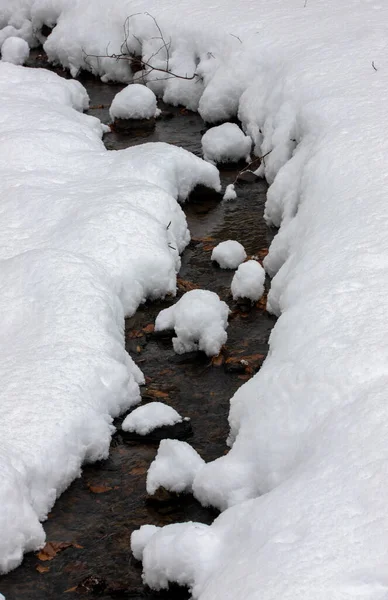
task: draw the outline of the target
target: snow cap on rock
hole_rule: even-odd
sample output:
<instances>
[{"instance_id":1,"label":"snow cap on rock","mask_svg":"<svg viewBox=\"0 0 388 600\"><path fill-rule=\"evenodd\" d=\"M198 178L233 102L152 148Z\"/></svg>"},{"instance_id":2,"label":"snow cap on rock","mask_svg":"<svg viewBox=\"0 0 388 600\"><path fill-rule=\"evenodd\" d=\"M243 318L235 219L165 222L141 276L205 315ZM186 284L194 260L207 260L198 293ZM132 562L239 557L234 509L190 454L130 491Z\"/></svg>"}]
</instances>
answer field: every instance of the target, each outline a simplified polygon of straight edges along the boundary
<instances>
[{"instance_id":1,"label":"snow cap on rock","mask_svg":"<svg viewBox=\"0 0 388 600\"><path fill-rule=\"evenodd\" d=\"M146 435L158 427L173 425L183 421L183 417L173 408L161 402L151 402L147 404L139 407L132 411L125 419L122 424L122 430L124 431L135 432L140 435Z\"/></svg>"},{"instance_id":2,"label":"snow cap on rock","mask_svg":"<svg viewBox=\"0 0 388 600\"><path fill-rule=\"evenodd\" d=\"M25 40L18 37L11 36L6 39L3 43L1 47L1 55L2 61L11 63L17 65L23 65L29 56L30 49L28 44Z\"/></svg>"},{"instance_id":3,"label":"snow cap on rock","mask_svg":"<svg viewBox=\"0 0 388 600\"><path fill-rule=\"evenodd\" d=\"M236 269L247 257L244 247L238 242L234 240L228 240L218 244L212 251L211 260L217 262L222 269Z\"/></svg>"},{"instance_id":4,"label":"snow cap on rock","mask_svg":"<svg viewBox=\"0 0 388 600\"><path fill-rule=\"evenodd\" d=\"M249 299L253 302L260 299L264 292L265 272L260 263L255 260L249 260L239 266L233 278L231 285L231 290L234 301L239 298L245 298Z\"/></svg>"},{"instance_id":5,"label":"snow cap on rock","mask_svg":"<svg viewBox=\"0 0 388 600\"><path fill-rule=\"evenodd\" d=\"M185 293L177 303L170 307L161 311L158 316L155 323L155 331L170 330L175 329L176 336L173 340L173 346L176 353L181 354L199 349L203 351L209 356L217 355L227 338L226 330L228 323L229 308L225 302L221 301L216 293L205 290L193 290Z\"/></svg>"},{"instance_id":6,"label":"snow cap on rock","mask_svg":"<svg viewBox=\"0 0 388 600\"><path fill-rule=\"evenodd\" d=\"M252 141L250 137L245 135L238 125L231 123L225 123L210 129L202 136L202 149L205 160L213 163L234 162L244 159L249 162Z\"/></svg>"},{"instance_id":7,"label":"snow cap on rock","mask_svg":"<svg viewBox=\"0 0 388 600\"><path fill-rule=\"evenodd\" d=\"M130 84L118 93L113 100L110 109L110 116L112 120L117 119L149 119L159 116L160 111L157 107L157 100L155 95L152 90L141 84Z\"/></svg>"},{"instance_id":8,"label":"snow cap on rock","mask_svg":"<svg viewBox=\"0 0 388 600\"><path fill-rule=\"evenodd\" d=\"M153 495L160 486L172 492L179 493L183 492L187 493L191 492L194 479L199 470L205 465L204 461L192 446L185 442L171 439L165 439L160 442L158 452L148 471L147 478L147 493Z\"/></svg>"}]
</instances>

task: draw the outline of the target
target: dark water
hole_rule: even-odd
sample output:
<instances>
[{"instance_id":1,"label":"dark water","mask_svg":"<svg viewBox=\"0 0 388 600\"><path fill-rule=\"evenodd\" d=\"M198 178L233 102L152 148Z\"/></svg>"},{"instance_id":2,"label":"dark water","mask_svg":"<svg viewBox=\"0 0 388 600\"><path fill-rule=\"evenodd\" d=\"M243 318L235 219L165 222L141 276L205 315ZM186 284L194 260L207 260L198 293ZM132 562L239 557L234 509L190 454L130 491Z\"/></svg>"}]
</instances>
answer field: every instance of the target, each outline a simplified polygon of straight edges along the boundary
<instances>
[{"instance_id":1,"label":"dark water","mask_svg":"<svg viewBox=\"0 0 388 600\"><path fill-rule=\"evenodd\" d=\"M176 301L171 299L142 306L134 317L126 321L126 348L145 373L147 383L143 391L143 401L160 400L174 407L182 414L191 418L193 433L188 440L206 460L211 460L227 452L225 441L228 432L227 419L230 398L237 389L258 370L267 352L267 340L275 320L265 313L263 301L254 307L234 304L229 294L233 272L217 268L210 261L211 248L220 241L233 238L243 243L248 254L264 258L272 235L265 225L262 217L266 191L265 183L259 182L238 187L238 200L225 203L203 194L184 206L193 240L183 254L178 296L195 286L216 291L232 308L226 348L216 362L198 354L178 356L174 354L170 338L155 338L150 330L158 311ZM43 562L34 554L27 555L21 567L0 579L0 589L8 600L39 600L63 598L175 598L181 600L189 596L185 590L175 586L162 595L143 588L141 580L141 565L134 561L130 552L130 533L144 523L160 525L193 519L211 524L217 512L203 508L190 496L177 496L161 493L155 499L147 498L145 487L146 472L156 453L158 443L142 444L124 441L118 432L113 439L108 460L84 467L83 473L57 501L45 524L48 541L76 543L56 555L52 560ZM199 116L183 109L163 106L164 115L152 132L135 132L129 137L110 132L105 138L107 148L118 149L150 141L163 141L182 146L200 155L200 139L205 126ZM121 87L105 85L92 79L83 80L91 97L91 113L108 122L108 107L112 98ZM222 171L223 185L234 181L237 173L236 169ZM240 358L246 359L248 366L241 365Z\"/></svg>"}]
</instances>

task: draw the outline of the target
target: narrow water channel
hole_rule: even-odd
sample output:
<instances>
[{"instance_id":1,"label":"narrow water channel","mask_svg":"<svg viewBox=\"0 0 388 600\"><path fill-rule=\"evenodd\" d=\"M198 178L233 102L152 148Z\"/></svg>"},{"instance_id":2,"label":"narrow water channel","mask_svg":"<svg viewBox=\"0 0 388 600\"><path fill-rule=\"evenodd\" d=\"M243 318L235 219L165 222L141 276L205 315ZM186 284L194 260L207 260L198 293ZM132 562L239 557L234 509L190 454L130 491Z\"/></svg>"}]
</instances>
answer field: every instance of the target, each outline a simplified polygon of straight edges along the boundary
<instances>
[{"instance_id":1,"label":"narrow water channel","mask_svg":"<svg viewBox=\"0 0 388 600\"><path fill-rule=\"evenodd\" d=\"M272 236L262 218L266 193L265 182L240 185L237 201L221 202L213 197L199 194L184 206L192 238L182 257L178 297L186 290L198 287L215 291L228 303L232 311L228 332L228 341L224 355L215 362L200 354L174 355L170 339L155 337L148 326L153 323L158 312L177 300L172 299L144 304L132 318L126 320L126 348L146 375L146 385L143 389L143 401L160 400L174 407L183 415L191 418L192 434L187 440L208 462L228 451L225 442L228 431L227 418L230 398L237 389L258 370L267 352L267 340L275 320L265 312L263 302L252 308L233 303L229 290L233 272L217 268L210 261L211 249L220 241L234 239L241 242L249 255L264 257ZM160 525L189 520L211 523L217 515L216 511L202 508L192 497L159 494L154 498L147 498L145 487L146 472L157 451L158 442L141 443L124 441L118 430L112 441L109 460L84 467L82 478L75 481L56 503L45 524L48 542L73 542L50 561L42 561L34 554L27 555L21 567L0 579L0 589L8 600L55 600L62 597L156 599L164 598L184 600L189 595L182 588L173 588L162 595L143 588L141 577L141 565L132 559L130 551L130 535L133 530L146 523ZM200 140L205 126L199 116L184 109L162 106L166 116L158 121L154 131L129 136L111 133L104 136L107 149L119 149L151 141L161 141L179 145L200 156ZM120 87L107 85L89 78L83 81L91 99L91 113L108 123L108 106ZM222 172L223 185L233 182L238 171L226 170ZM239 362L242 357L248 363L243 365Z\"/></svg>"}]
</instances>

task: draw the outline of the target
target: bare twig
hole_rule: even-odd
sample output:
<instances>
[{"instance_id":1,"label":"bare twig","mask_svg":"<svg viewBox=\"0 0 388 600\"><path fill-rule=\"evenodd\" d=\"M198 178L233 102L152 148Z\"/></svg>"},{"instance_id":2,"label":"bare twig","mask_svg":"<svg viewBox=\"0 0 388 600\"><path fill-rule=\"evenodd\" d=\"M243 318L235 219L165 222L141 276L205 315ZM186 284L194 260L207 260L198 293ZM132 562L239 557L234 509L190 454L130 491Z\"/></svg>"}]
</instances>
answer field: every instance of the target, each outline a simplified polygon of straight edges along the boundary
<instances>
[{"instance_id":1,"label":"bare twig","mask_svg":"<svg viewBox=\"0 0 388 600\"><path fill-rule=\"evenodd\" d=\"M99 59L106 58L118 61L124 60L130 63L135 62L139 65L142 72L142 78L145 84L147 75L154 71L168 75L167 77L155 78L154 81L165 80L173 78L188 80L200 79L199 75L194 72L192 76L187 75L181 75L172 71L170 65L172 40L166 41L162 29L154 16L147 12L143 13L135 13L126 18L124 24L124 40L120 48L120 53L109 53L109 43L107 46L105 54L101 55L95 54L88 54L83 50L85 64L93 71L93 67L89 60L91 58ZM144 14L152 19L159 35L149 39L161 41L161 46L147 58L135 56L133 50L131 50L129 42L130 32L130 19L141 14ZM166 55L163 58L166 66L160 67L155 66L151 61L162 52ZM130 33L136 41L141 49L143 43L134 33Z\"/></svg>"},{"instance_id":2,"label":"bare twig","mask_svg":"<svg viewBox=\"0 0 388 600\"><path fill-rule=\"evenodd\" d=\"M371 63L374 70L377 71L378 71L378 70L375 65L374 61L371 62L373 63Z\"/></svg>"},{"instance_id":3,"label":"bare twig","mask_svg":"<svg viewBox=\"0 0 388 600\"><path fill-rule=\"evenodd\" d=\"M263 163L265 167L265 159L272 151L272 149L268 151L268 152L261 156L255 157L249 164L239 171L233 183L233 185L237 185L240 175L241 177L241 174L249 170L251 170L252 165L258 161L263 162Z\"/></svg>"},{"instance_id":4,"label":"bare twig","mask_svg":"<svg viewBox=\"0 0 388 600\"><path fill-rule=\"evenodd\" d=\"M228 35L230 35L235 38L242 44L242 40L238 36L231 33Z\"/></svg>"}]
</instances>

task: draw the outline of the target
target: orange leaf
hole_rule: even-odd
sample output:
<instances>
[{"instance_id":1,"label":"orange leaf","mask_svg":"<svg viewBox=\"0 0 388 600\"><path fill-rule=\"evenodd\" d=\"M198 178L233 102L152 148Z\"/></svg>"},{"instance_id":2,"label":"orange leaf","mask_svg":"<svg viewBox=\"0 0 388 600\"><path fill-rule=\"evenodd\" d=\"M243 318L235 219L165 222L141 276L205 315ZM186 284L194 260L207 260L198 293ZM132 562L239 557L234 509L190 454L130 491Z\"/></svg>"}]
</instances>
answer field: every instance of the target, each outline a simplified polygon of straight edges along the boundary
<instances>
[{"instance_id":1,"label":"orange leaf","mask_svg":"<svg viewBox=\"0 0 388 600\"><path fill-rule=\"evenodd\" d=\"M88 487L91 492L97 494L105 493L112 490L113 488L108 486L100 485L94 485L88 484Z\"/></svg>"},{"instance_id":2,"label":"orange leaf","mask_svg":"<svg viewBox=\"0 0 388 600\"><path fill-rule=\"evenodd\" d=\"M41 565L38 565L35 567L38 572L42 574L50 571L50 567Z\"/></svg>"},{"instance_id":3,"label":"orange leaf","mask_svg":"<svg viewBox=\"0 0 388 600\"><path fill-rule=\"evenodd\" d=\"M38 552L37 555L38 559L42 561L49 561L53 559L58 553L67 548L70 547L82 548L83 547L73 542L58 542L52 541L54 542L47 542L43 549Z\"/></svg>"},{"instance_id":4,"label":"orange leaf","mask_svg":"<svg viewBox=\"0 0 388 600\"><path fill-rule=\"evenodd\" d=\"M152 333L154 330L154 324L150 323L141 330L146 334Z\"/></svg>"}]
</instances>

